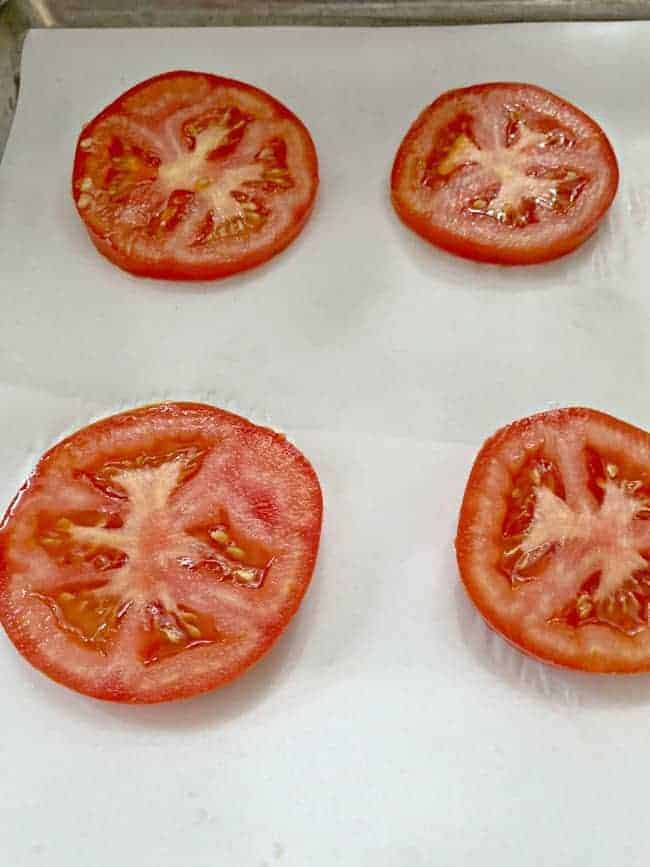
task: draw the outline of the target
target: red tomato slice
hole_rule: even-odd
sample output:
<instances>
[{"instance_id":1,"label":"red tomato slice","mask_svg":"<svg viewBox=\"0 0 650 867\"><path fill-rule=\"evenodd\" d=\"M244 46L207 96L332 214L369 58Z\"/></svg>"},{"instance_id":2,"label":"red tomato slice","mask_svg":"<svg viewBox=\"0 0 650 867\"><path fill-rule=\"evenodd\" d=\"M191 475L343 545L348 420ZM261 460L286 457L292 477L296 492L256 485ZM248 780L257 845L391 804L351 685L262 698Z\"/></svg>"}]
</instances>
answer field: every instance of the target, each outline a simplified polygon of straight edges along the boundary
<instances>
[{"instance_id":1,"label":"red tomato slice","mask_svg":"<svg viewBox=\"0 0 650 867\"><path fill-rule=\"evenodd\" d=\"M319 482L309 462L280 435L218 409L200 404L171 403L146 407L105 419L75 433L47 452L10 507L0 530L0 620L19 651L42 672L67 686L97 698L130 702L156 702L190 696L227 683L258 659L278 637L296 611L312 576L319 542L322 506Z\"/></svg>"},{"instance_id":2,"label":"red tomato slice","mask_svg":"<svg viewBox=\"0 0 650 867\"><path fill-rule=\"evenodd\" d=\"M461 577L469 594L489 624L519 648L549 663L596 672L633 672L650 670L650 434L594 410L571 408L548 412L515 422L499 431L484 444L472 468L461 509L456 548Z\"/></svg>"},{"instance_id":3,"label":"red tomato slice","mask_svg":"<svg viewBox=\"0 0 650 867\"><path fill-rule=\"evenodd\" d=\"M445 93L423 111L407 133L397 153L391 176L392 199L397 213L408 226L434 244L463 257L503 264L530 264L553 259L570 252L592 234L614 198L618 183L618 168L614 152L602 129L579 109L544 89L528 84L498 83L477 85Z\"/></svg>"},{"instance_id":4,"label":"red tomato slice","mask_svg":"<svg viewBox=\"0 0 650 867\"><path fill-rule=\"evenodd\" d=\"M203 73L176 71L151 78L127 91L82 129L76 148L72 189L77 208L97 249L120 267L137 275L173 279L209 279L222 277L261 264L287 246L300 231L311 211L319 182L315 147L307 129L293 113L264 91L240 82Z\"/></svg>"}]
</instances>

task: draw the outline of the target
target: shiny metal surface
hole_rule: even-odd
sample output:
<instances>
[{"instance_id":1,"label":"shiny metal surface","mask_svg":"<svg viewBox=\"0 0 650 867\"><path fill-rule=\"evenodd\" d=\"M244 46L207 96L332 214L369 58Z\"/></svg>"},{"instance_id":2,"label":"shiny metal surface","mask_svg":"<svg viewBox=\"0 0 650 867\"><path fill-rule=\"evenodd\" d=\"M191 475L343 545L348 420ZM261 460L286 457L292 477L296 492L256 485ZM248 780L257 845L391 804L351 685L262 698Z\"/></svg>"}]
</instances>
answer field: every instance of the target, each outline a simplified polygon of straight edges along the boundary
<instances>
[{"instance_id":1,"label":"shiny metal surface","mask_svg":"<svg viewBox=\"0 0 650 867\"><path fill-rule=\"evenodd\" d=\"M0 153L1 157L14 113L19 85L20 55L25 34L30 28L75 27L219 26L270 25L321 25L336 26L489 23L523 21L602 20L650 20L650 0L238 0L96 0L0 0Z\"/></svg>"}]
</instances>

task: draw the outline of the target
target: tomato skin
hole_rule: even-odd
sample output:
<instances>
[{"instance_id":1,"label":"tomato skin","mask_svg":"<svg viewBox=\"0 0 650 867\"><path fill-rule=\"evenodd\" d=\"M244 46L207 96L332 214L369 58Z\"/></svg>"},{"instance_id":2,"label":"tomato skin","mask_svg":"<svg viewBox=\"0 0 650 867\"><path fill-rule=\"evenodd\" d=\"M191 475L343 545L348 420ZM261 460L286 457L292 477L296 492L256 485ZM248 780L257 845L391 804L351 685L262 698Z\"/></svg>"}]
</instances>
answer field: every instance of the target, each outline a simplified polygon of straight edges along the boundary
<instances>
[{"instance_id":1,"label":"tomato skin","mask_svg":"<svg viewBox=\"0 0 650 867\"><path fill-rule=\"evenodd\" d=\"M89 238L99 253L123 270L136 276L175 281L207 281L225 278L261 265L288 247L301 231L310 216L313 206L313 200L298 217L295 223L281 236L276 239L272 249L259 249L230 260L217 262L210 265L199 263L186 263L180 264L172 258L165 259L153 265L149 262L139 262L115 247L110 240L99 235L90 228L86 227Z\"/></svg>"},{"instance_id":2,"label":"tomato skin","mask_svg":"<svg viewBox=\"0 0 650 867\"><path fill-rule=\"evenodd\" d=\"M19 653L36 668L53 680L80 693L102 700L131 703L155 703L191 697L229 683L265 655L296 613L310 582L317 556L322 520L322 494L316 474L306 458L281 435L269 429L257 427L247 420L228 412L202 404L185 402L146 406L98 421L62 440L45 453L6 511L0 529L0 621ZM23 608L12 591L12 558L16 552L16 529L28 501L47 488L48 480L67 459L66 452L92 453L94 442L119 441L138 436L142 428L143 443L155 435L158 422L174 431L174 424L186 431L199 424L223 433L224 440L239 454L252 447L263 458L265 470L272 474L286 465L292 475L291 486L298 481L303 488L288 491L293 509L302 509L305 517L302 527L291 531L301 548L295 563L289 556L292 572L292 588L276 606L274 601L275 579L259 592L265 593L265 604L274 605L272 616L264 619L252 646L239 658L223 660L219 644L189 651L190 657L159 664L156 671L143 671L142 676L130 676L130 659L117 660L104 677L95 677L87 670L82 657L67 649L58 658L48 651L48 644L57 637L53 626L44 610ZM276 516L272 508L260 511L254 503L253 513L272 523ZM235 463L234 486L244 483Z\"/></svg>"},{"instance_id":3,"label":"tomato skin","mask_svg":"<svg viewBox=\"0 0 650 867\"><path fill-rule=\"evenodd\" d=\"M425 218L410 211L394 191L391 197L396 211L406 225L431 244L459 257L478 262L506 266L520 266L540 264L562 257L572 252L594 234L609 205L605 206L589 227L551 246L545 245L536 246L532 245L525 250L519 249L506 249L495 251L493 246L473 242L459 237L441 227L434 226Z\"/></svg>"},{"instance_id":4,"label":"tomato skin","mask_svg":"<svg viewBox=\"0 0 650 867\"><path fill-rule=\"evenodd\" d=\"M423 110L409 129L399 147L392 168L390 180L391 199L396 212L404 224L432 244L458 256L476 261L504 265L519 265L538 264L561 257L575 250L594 233L616 195L619 179L619 170L615 153L604 131L582 110L538 86L508 82L496 82L470 86L445 92ZM411 190L413 180L412 154L423 131L434 115L453 100L479 99L497 87L509 92L523 89L538 101L552 99L573 116L575 121L587 128L601 151L602 171L606 178L606 183L588 217L576 225L567 220L567 231L550 240L544 237L535 238L531 233L525 243L515 243L496 227L490 239L474 235L471 230L444 216L439 219L415 206Z\"/></svg>"},{"instance_id":5,"label":"tomato skin","mask_svg":"<svg viewBox=\"0 0 650 867\"><path fill-rule=\"evenodd\" d=\"M594 436L624 462L626 452L633 454L643 468L644 482L650 481L650 434L610 415L583 407L571 407L541 413L514 422L500 429L483 444L472 466L461 505L455 547L459 574L467 594L489 627L520 651L538 660L555 666L594 673L626 674L650 671L650 637L644 632L632 637L600 625L569 629L555 622L532 624L523 616L512 617L507 596L522 592L506 586L507 581L498 570L498 548L502 544L501 529L505 508L505 493L512 482L513 466L521 464L525 455L539 447L550 436L560 440L573 436L572 431L595 432Z\"/></svg>"},{"instance_id":6,"label":"tomato skin","mask_svg":"<svg viewBox=\"0 0 650 867\"><path fill-rule=\"evenodd\" d=\"M88 236L99 253L122 269L137 276L171 280L205 281L224 278L260 265L284 250L301 232L313 209L319 184L318 159L314 143L307 128L294 113L268 93L250 84L219 76L184 70L172 70L138 83L123 93L82 128L77 140L71 182L71 192L77 211L85 226ZM235 253L231 251L223 256L215 255L211 261L196 259L180 259L172 254L154 255L143 257L115 242L109 234L96 231L86 218L86 214L78 205L79 186L85 174L85 154L80 142L92 137L93 130L107 118L123 112L124 103L150 86L167 82L173 83L180 75L184 78L208 79L215 88L235 88L254 98L258 98L273 109L277 117L291 124L301 139L303 165L300 169L310 176L310 192L293 207L290 222L261 244L243 242Z\"/></svg>"}]
</instances>

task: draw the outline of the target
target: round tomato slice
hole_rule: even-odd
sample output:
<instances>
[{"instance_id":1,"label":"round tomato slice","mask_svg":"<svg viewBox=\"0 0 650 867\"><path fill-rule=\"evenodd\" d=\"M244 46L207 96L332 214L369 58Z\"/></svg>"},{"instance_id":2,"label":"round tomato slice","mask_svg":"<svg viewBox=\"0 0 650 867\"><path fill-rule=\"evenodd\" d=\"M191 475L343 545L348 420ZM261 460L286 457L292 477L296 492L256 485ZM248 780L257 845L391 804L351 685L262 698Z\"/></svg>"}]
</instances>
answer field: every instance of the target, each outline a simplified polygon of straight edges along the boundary
<instances>
[{"instance_id":1,"label":"round tomato slice","mask_svg":"<svg viewBox=\"0 0 650 867\"><path fill-rule=\"evenodd\" d=\"M216 408L198 404L170 403L141 408L99 421L60 442L44 456L7 511L0 533L0 620L19 651L46 675L76 690L98 698L128 702L155 702L186 697L224 685L257 660L281 633L297 609L311 578L319 542L322 502L318 479L308 461L280 435Z\"/></svg>"},{"instance_id":2,"label":"round tomato slice","mask_svg":"<svg viewBox=\"0 0 650 867\"><path fill-rule=\"evenodd\" d=\"M542 88L527 84L497 83L473 86L444 93L421 113L403 140L396 155L391 178L392 201L399 216L411 228L432 243L463 257L503 264L531 264L556 258L573 250L592 234L614 198L618 183L618 168L614 152L602 129L581 110Z\"/></svg>"},{"instance_id":3,"label":"round tomato slice","mask_svg":"<svg viewBox=\"0 0 650 867\"><path fill-rule=\"evenodd\" d=\"M461 577L468 592L489 625L521 649L549 663L596 672L634 672L650 670L650 434L609 416L589 409L571 408L544 413L515 422L499 431L484 444L472 468L461 509L456 548Z\"/></svg>"},{"instance_id":4,"label":"round tomato slice","mask_svg":"<svg viewBox=\"0 0 650 867\"><path fill-rule=\"evenodd\" d=\"M178 71L151 78L127 91L83 128L77 143L71 189L79 213L97 249L123 269L139 275L172 279L209 279L222 277L261 264L287 246L302 228L312 208L318 185L317 155L309 132L297 117L269 94L247 84L203 73Z\"/></svg>"}]
</instances>

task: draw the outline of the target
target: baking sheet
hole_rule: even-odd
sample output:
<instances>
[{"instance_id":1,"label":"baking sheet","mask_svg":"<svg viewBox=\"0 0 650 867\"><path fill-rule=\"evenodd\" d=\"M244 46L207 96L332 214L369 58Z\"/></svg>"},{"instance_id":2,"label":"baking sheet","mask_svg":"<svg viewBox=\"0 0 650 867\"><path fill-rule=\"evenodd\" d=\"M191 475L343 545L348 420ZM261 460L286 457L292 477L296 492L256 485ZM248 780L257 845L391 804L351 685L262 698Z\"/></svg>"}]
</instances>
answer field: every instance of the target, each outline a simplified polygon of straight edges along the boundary
<instances>
[{"instance_id":1,"label":"baking sheet","mask_svg":"<svg viewBox=\"0 0 650 867\"><path fill-rule=\"evenodd\" d=\"M459 867L479 858L486 865L552 864L556 867L625 867L647 863L644 789L650 678L598 678L553 670L526 659L489 632L463 596L456 575L451 541L465 477L478 444L501 423L539 409L574 403L593 405L648 427L647 242L650 194L646 105L648 25L636 23L393 30L33 31L26 40L19 107L0 173L0 350L1 354L0 499L6 504L42 450L64 434L113 410L165 398L207 400L284 431L314 462L324 487L326 514L322 551L312 588L292 626L268 657L233 685L190 702L142 709L106 705L68 692L27 667L0 635L0 698L5 736L0 742L0 865L10 867L79 863L93 867L305 867ZM289 250L261 269L217 284L168 284L129 277L98 257L85 236L68 194L75 138L82 123L135 81L174 67L204 69L257 83L288 104L310 127L320 155L322 188L312 220ZM491 79L533 80L577 102L604 125L621 159L622 183L616 203L597 236L565 260L524 270L472 265L431 248L400 225L387 198L387 175L400 137L420 109L443 89Z\"/></svg>"}]
</instances>

